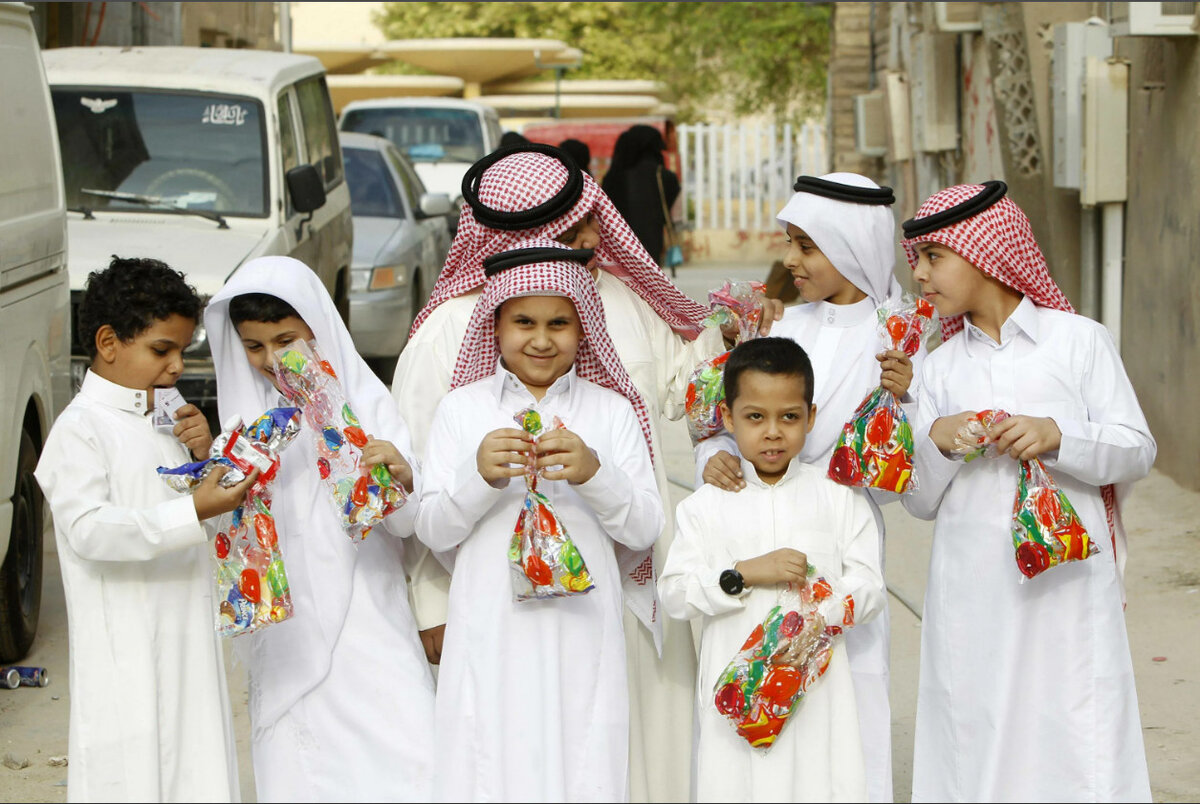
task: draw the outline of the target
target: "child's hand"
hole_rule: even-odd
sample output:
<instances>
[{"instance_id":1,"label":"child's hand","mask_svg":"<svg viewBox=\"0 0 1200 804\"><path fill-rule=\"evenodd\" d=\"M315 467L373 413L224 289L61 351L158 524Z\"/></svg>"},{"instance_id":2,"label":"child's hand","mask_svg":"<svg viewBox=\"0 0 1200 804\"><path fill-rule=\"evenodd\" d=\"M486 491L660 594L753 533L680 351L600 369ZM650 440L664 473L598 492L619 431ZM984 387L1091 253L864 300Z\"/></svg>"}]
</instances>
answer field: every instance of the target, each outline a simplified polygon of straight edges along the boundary
<instances>
[{"instance_id":1,"label":"child's hand","mask_svg":"<svg viewBox=\"0 0 1200 804\"><path fill-rule=\"evenodd\" d=\"M902 350L888 350L876 355L876 359L881 363L880 385L892 393L898 398L901 398L907 393L913 378L913 369L911 360Z\"/></svg>"},{"instance_id":2,"label":"child's hand","mask_svg":"<svg viewBox=\"0 0 1200 804\"><path fill-rule=\"evenodd\" d=\"M244 480L233 487L225 488L219 485L218 481L229 470L226 466L216 466L194 491L192 496L198 519L203 520L232 511L240 505L247 492L259 477L259 471L255 468Z\"/></svg>"},{"instance_id":3,"label":"child's hand","mask_svg":"<svg viewBox=\"0 0 1200 804\"><path fill-rule=\"evenodd\" d=\"M792 583L802 586L806 583L808 565L806 553L790 548L782 548L752 559L737 562L734 567L742 576L745 587Z\"/></svg>"},{"instance_id":4,"label":"child's hand","mask_svg":"<svg viewBox=\"0 0 1200 804\"><path fill-rule=\"evenodd\" d=\"M362 461L369 469L380 464L385 464L395 480L399 481L407 493L413 492L413 473L411 467L391 441L379 440L368 434L368 441L362 449Z\"/></svg>"},{"instance_id":5,"label":"child's hand","mask_svg":"<svg viewBox=\"0 0 1200 804\"><path fill-rule=\"evenodd\" d=\"M567 429L559 429L549 430L541 436L534 447L537 456L535 465L539 470L549 466L562 465L558 470L542 471L542 476L548 480L567 480L572 484L584 483L591 479L600 468L600 462L595 454L578 435Z\"/></svg>"},{"instance_id":6,"label":"child's hand","mask_svg":"<svg viewBox=\"0 0 1200 804\"><path fill-rule=\"evenodd\" d=\"M745 487L740 461L737 457L725 450L720 450L707 461L702 476L703 482L710 484L727 491L737 492Z\"/></svg>"},{"instance_id":7,"label":"child's hand","mask_svg":"<svg viewBox=\"0 0 1200 804\"><path fill-rule=\"evenodd\" d=\"M1016 460L1030 460L1044 453L1059 449L1061 442L1061 431L1053 419L1016 415L1007 418L991 427L989 433L989 443L994 443L1001 454L1007 454Z\"/></svg>"},{"instance_id":8,"label":"child's hand","mask_svg":"<svg viewBox=\"0 0 1200 804\"><path fill-rule=\"evenodd\" d=\"M530 462L534 439L527 432L513 428L501 428L487 434L481 442L476 455L477 469L481 477L492 486L500 488L511 478L524 474L525 468Z\"/></svg>"},{"instance_id":9,"label":"child's hand","mask_svg":"<svg viewBox=\"0 0 1200 804\"><path fill-rule=\"evenodd\" d=\"M444 637L445 624L426 629L418 632L428 663L436 665L440 664L440 659Z\"/></svg>"},{"instance_id":10,"label":"child's hand","mask_svg":"<svg viewBox=\"0 0 1200 804\"><path fill-rule=\"evenodd\" d=\"M207 419L196 405L190 403L179 408L175 413L176 424L173 430L175 437L188 448L195 459L200 460L208 458L213 439Z\"/></svg>"},{"instance_id":11,"label":"child's hand","mask_svg":"<svg viewBox=\"0 0 1200 804\"><path fill-rule=\"evenodd\" d=\"M929 437L943 453L950 454L956 445L955 436L968 420L976 416L978 411L965 411L937 419L932 425L929 432Z\"/></svg>"}]
</instances>

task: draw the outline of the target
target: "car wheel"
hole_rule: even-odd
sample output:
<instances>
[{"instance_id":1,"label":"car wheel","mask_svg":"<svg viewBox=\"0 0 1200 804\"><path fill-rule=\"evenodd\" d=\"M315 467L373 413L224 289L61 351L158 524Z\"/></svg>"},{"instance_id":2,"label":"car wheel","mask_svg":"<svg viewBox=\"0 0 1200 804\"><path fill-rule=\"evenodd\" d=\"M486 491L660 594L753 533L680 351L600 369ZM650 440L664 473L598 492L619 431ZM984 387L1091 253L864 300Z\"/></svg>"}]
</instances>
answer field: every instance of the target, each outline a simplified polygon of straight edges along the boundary
<instances>
[{"instance_id":1,"label":"car wheel","mask_svg":"<svg viewBox=\"0 0 1200 804\"><path fill-rule=\"evenodd\" d=\"M28 652L33 642L39 620L43 562L42 542L43 528L43 496L33 474L37 464L36 448L32 437L23 428L19 448L11 534L7 553L0 568L0 662L8 663L21 660Z\"/></svg>"}]
</instances>

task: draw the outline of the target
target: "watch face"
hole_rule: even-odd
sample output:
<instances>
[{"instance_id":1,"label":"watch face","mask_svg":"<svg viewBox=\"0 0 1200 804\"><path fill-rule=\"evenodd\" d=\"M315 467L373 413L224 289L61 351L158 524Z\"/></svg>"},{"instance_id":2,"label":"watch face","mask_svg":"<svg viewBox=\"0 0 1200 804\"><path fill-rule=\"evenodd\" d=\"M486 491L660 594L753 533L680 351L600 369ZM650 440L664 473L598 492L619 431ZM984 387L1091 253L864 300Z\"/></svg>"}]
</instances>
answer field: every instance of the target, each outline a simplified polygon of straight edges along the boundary
<instances>
[{"instance_id":1,"label":"watch face","mask_svg":"<svg viewBox=\"0 0 1200 804\"><path fill-rule=\"evenodd\" d=\"M740 573L732 569L723 571L719 579L719 584L724 592L730 595L736 595L741 593L744 588L744 581Z\"/></svg>"}]
</instances>

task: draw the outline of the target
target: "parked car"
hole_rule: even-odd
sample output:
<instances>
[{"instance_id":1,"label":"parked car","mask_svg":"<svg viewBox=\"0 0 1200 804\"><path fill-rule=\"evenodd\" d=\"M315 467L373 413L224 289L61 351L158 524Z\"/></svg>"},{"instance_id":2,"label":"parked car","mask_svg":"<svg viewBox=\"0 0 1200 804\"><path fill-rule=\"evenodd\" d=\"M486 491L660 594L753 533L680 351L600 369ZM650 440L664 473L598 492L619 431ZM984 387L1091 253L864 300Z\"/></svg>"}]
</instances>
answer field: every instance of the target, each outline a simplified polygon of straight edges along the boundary
<instances>
[{"instance_id":1,"label":"parked car","mask_svg":"<svg viewBox=\"0 0 1200 804\"><path fill-rule=\"evenodd\" d=\"M342 110L339 127L343 131L367 133L387 138L411 160L425 185L433 192L448 194L457 211L452 224L457 225L457 213L462 207L461 187L462 179L470 165L498 147L502 132L498 115L494 109L479 102L459 99L410 97L368 100L351 102Z\"/></svg>"},{"instance_id":2,"label":"parked car","mask_svg":"<svg viewBox=\"0 0 1200 804\"><path fill-rule=\"evenodd\" d=\"M451 211L450 198L444 193L429 193L407 159L386 139L370 135L341 132L341 142L347 182L350 190L354 233L354 249L351 269L350 328L357 349L385 382L390 382L396 359L405 344L414 317L427 301L429 291L444 263L451 241L445 218Z\"/></svg>"},{"instance_id":3,"label":"parked car","mask_svg":"<svg viewBox=\"0 0 1200 804\"><path fill-rule=\"evenodd\" d=\"M0 83L0 106L7 111L0 118L0 468L0 664L10 664L24 658L33 643L39 621L43 563L43 535L48 519L44 500L33 473L52 422L69 399L69 310L66 217L62 175L52 106L29 6L4 2L0 6L0 58L4 76Z\"/></svg>"},{"instance_id":4,"label":"parked car","mask_svg":"<svg viewBox=\"0 0 1200 804\"><path fill-rule=\"evenodd\" d=\"M268 255L290 255L308 264L320 277L345 316L349 316L351 231L349 191L345 183L335 121L322 67L316 58L268 51L177 47L90 47L47 50L44 58L56 115L67 199L72 305L76 309L89 272L104 267L112 255L159 258L183 272L202 295L212 295L245 260ZM179 391L215 417L215 382L205 334L201 326L187 352ZM82 344L73 343L73 368L78 381L86 364Z\"/></svg>"}]
</instances>

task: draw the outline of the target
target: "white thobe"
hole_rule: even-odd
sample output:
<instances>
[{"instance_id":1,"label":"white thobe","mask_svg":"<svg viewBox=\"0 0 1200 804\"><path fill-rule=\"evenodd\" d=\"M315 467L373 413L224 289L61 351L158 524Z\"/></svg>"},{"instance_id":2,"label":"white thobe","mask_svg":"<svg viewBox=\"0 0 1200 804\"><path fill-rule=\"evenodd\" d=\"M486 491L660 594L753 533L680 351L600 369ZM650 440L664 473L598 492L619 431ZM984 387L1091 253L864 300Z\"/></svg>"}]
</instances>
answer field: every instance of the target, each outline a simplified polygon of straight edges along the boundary
<instances>
[{"instance_id":1,"label":"white thobe","mask_svg":"<svg viewBox=\"0 0 1200 804\"><path fill-rule=\"evenodd\" d=\"M690 732L681 732L675 725L690 718L696 667L691 632L686 624L663 619L661 659L653 636L626 607L624 614L631 701L630 768L630 797L634 802L683 800L690 785ZM691 343L678 336L638 295L616 277L602 270L596 280L614 348L647 406L655 455L654 476L666 514L666 524L655 547L655 566L661 567L673 533L669 487L661 445L659 415L674 421L684 415L683 398L691 372L698 363L725 350L719 330L709 328ZM417 455L425 456L426 438L436 405L449 390L452 372L472 312L481 292L477 291L451 299L438 306L412 338L399 358L392 387L401 413L409 426ZM414 558L410 586L418 627L427 628L446 622L447 574L427 551Z\"/></svg>"},{"instance_id":2,"label":"white thobe","mask_svg":"<svg viewBox=\"0 0 1200 804\"><path fill-rule=\"evenodd\" d=\"M877 330L876 303L869 297L849 306L818 302L789 307L770 334L793 339L806 351L813 366L816 419L798 458L824 471L843 428L865 396L879 385L880 365L874 356L885 349ZM892 801L891 726L889 695L889 618L886 606L879 617L847 633L845 643L858 700L858 715L867 770L869 799L875 804ZM703 485L702 472L709 458L721 449L739 455L733 436L725 433L696 445L696 486ZM898 499L896 494L874 490L862 494L870 503L878 525L880 566L884 559L884 523L877 506ZM913 357L914 380L906 399L917 397L917 377L925 356L924 347ZM903 406L910 417L916 413L916 406L910 402Z\"/></svg>"},{"instance_id":3,"label":"white thobe","mask_svg":"<svg viewBox=\"0 0 1200 804\"><path fill-rule=\"evenodd\" d=\"M445 801L618 801L627 799L629 713L622 620L622 581L613 550L614 540L636 550L648 548L661 531L663 516L644 436L627 399L576 376L573 370L556 381L538 404L515 376L501 368L491 377L454 390L443 399L433 423L421 501L417 519L417 536L436 551L456 550L436 704L435 797ZM486 433L514 425L513 414L534 405L547 423L557 416L597 454L601 468L589 481L576 485L543 479L539 484L585 561L596 586L587 595L515 602L507 547L526 492L523 477L512 478L502 489L487 484L478 473L475 454Z\"/></svg>"},{"instance_id":4,"label":"white thobe","mask_svg":"<svg viewBox=\"0 0 1200 804\"><path fill-rule=\"evenodd\" d=\"M914 515L936 519L922 631L921 666L915 737L913 801L1150 801L1150 791L1131 660L1124 623L1120 580L1099 485L1134 481L1149 473L1157 449L1107 329L1085 317L1037 307L1025 298L1003 325L1000 345L972 325L931 354L923 369L916 450L921 489L903 502ZM946 459L928 437L929 426L940 416L985 409L1052 418L1063 433L1059 450L1041 456L1056 483L1070 501L1100 552L1086 560L1059 565L1026 582L1016 566L1011 530L1012 506L1018 483L1018 464L1008 457L961 462Z\"/></svg>"},{"instance_id":5,"label":"white thobe","mask_svg":"<svg viewBox=\"0 0 1200 804\"><path fill-rule=\"evenodd\" d=\"M81 388L51 430L35 473L53 515L68 614L71 700L69 734L68 801L239 801L235 745L220 642L215 632L211 548L190 496L178 495L158 478L156 467L172 467L193 460L175 437L154 430L146 391L125 388L88 371Z\"/></svg>"},{"instance_id":6,"label":"white thobe","mask_svg":"<svg viewBox=\"0 0 1200 804\"><path fill-rule=\"evenodd\" d=\"M808 801L863 801L867 791L854 688L840 638L835 639L834 655L823 678L810 688L768 753L750 746L713 704L714 685L747 637L775 604L780 590L777 585L751 588L733 597L719 587L720 574L738 562L787 547L805 552L809 561L833 587L836 602L850 594L854 602L854 624L870 622L887 608L878 554L878 529L866 496L828 480L822 469L793 459L785 476L772 486L762 482L748 460L741 461L747 487L737 494L706 485L677 506L676 537L660 579L660 592L666 612L673 618L704 618L696 704L699 723L694 800L719 802ZM839 604L837 625L843 622Z\"/></svg>"}]
</instances>

